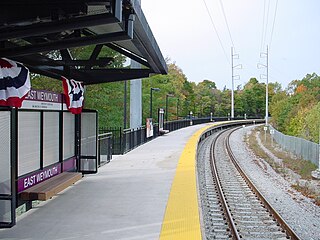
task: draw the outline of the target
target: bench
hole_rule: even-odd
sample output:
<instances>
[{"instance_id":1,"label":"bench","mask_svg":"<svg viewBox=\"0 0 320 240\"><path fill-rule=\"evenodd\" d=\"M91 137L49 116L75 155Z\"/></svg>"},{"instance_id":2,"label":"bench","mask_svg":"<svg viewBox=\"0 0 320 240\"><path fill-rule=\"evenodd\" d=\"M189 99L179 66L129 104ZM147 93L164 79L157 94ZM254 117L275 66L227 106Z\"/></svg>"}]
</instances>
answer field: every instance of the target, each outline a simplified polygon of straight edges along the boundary
<instances>
[{"instance_id":1,"label":"bench","mask_svg":"<svg viewBox=\"0 0 320 240\"><path fill-rule=\"evenodd\" d=\"M51 198L60 192L73 184L82 178L82 174L81 173L71 172L64 172L47 180L32 187L31 187L20 193L20 197L21 199L26 201L35 200L40 200L45 201Z\"/></svg>"}]
</instances>

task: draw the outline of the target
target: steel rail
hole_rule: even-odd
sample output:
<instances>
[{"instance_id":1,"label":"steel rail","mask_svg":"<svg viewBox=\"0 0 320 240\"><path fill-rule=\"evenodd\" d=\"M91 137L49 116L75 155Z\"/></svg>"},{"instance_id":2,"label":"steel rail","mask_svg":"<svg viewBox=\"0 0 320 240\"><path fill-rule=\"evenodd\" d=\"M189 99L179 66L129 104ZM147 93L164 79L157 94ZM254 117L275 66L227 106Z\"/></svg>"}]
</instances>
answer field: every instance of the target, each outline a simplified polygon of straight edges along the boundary
<instances>
[{"instance_id":1,"label":"steel rail","mask_svg":"<svg viewBox=\"0 0 320 240\"><path fill-rule=\"evenodd\" d=\"M223 211L225 212L232 236L231 236L233 239L240 240L241 238L237 230L236 225L234 221L232 216L225 198L223 192L220 182L220 180L217 171L216 164L215 166L214 148L219 137L224 131L221 131L216 137L213 142L211 146L210 153L210 162L212 174L213 176L216 180L217 187L221 202L223 206Z\"/></svg>"},{"instance_id":2,"label":"steel rail","mask_svg":"<svg viewBox=\"0 0 320 240\"><path fill-rule=\"evenodd\" d=\"M244 172L243 170L238 163L235 156L232 151L230 145L230 137L232 133L236 130L240 128L240 127L234 129L228 133L227 138L225 142L227 151L233 163L241 175L252 190L258 197L259 199L267 209L272 216L274 217L277 222L286 233L289 238L293 240L301 240L298 236L290 227L271 205L264 197L261 192L260 192L249 178Z\"/></svg>"}]
</instances>

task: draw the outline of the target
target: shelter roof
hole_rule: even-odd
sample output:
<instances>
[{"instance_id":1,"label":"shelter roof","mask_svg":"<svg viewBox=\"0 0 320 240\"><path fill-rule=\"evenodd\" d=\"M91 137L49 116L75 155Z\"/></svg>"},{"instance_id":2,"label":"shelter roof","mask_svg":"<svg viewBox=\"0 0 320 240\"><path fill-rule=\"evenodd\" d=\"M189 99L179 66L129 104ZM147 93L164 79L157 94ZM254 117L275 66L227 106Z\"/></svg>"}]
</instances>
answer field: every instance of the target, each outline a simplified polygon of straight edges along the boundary
<instances>
[{"instance_id":1,"label":"shelter roof","mask_svg":"<svg viewBox=\"0 0 320 240\"><path fill-rule=\"evenodd\" d=\"M167 74L167 66L142 10L138 0L9 0L3 0L0 4L0 57L8 58L25 64L32 72L59 79L63 76L84 82L86 84L92 84L125 80L147 77L151 74ZM102 56L101 52L104 47L108 47L142 64L140 68L135 69L111 67L114 59L110 56ZM74 59L71 48L93 45L91 55L86 59Z\"/></svg>"}]
</instances>

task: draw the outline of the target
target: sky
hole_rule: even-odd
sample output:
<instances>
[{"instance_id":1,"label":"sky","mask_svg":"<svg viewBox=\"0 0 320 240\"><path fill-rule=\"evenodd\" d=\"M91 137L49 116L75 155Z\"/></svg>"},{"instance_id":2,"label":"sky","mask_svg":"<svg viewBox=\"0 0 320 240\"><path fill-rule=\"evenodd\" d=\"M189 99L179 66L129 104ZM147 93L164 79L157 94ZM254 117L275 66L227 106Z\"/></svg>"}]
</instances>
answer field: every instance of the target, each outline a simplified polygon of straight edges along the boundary
<instances>
[{"instance_id":1,"label":"sky","mask_svg":"<svg viewBox=\"0 0 320 240\"><path fill-rule=\"evenodd\" d=\"M225 86L230 90L232 85L231 68L231 47L234 47L234 75L240 75L240 79L235 81L235 86L244 85L251 77L255 77L261 82L266 82L265 77L260 75L266 74L266 68L257 68L258 63L266 65L266 55L260 53L266 53L269 49L269 82L279 82L285 89L292 80L301 79L308 73L320 73L320 0L314 0L191 0L142 0L141 6L162 53L165 58L169 58L181 68L189 81L200 82L206 79L214 81L220 90ZM242 64L242 69L236 66ZM240 59L236 59L238 53Z\"/></svg>"}]
</instances>

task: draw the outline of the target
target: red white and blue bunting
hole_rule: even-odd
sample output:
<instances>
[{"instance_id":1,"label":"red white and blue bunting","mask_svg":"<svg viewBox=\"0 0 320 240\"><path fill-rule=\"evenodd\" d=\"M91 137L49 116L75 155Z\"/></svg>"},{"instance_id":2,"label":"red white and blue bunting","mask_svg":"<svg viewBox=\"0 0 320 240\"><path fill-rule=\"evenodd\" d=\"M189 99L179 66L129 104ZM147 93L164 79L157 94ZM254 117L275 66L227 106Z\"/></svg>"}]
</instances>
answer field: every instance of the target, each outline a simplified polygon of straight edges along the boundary
<instances>
[{"instance_id":1,"label":"red white and blue bunting","mask_svg":"<svg viewBox=\"0 0 320 240\"><path fill-rule=\"evenodd\" d=\"M20 108L24 99L27 95L31 88L29 70L21 64L5 58L0 58L0 106L8 106Z\"/></svg>"},{"instance_id":2,"label":"red white and blue bunting","mask_svg":"<svg viewBox=\"0 0 320 240\"><path fill-rule=\"evenodd\" d=\"M63 83L64 93L66 97L66 101L67 107L71 113L75 114L79 114L82 112L84 97L84 89L81 83L72 79L70 80L64 77L62 77Z\"/></svg>"}]
</instances>

